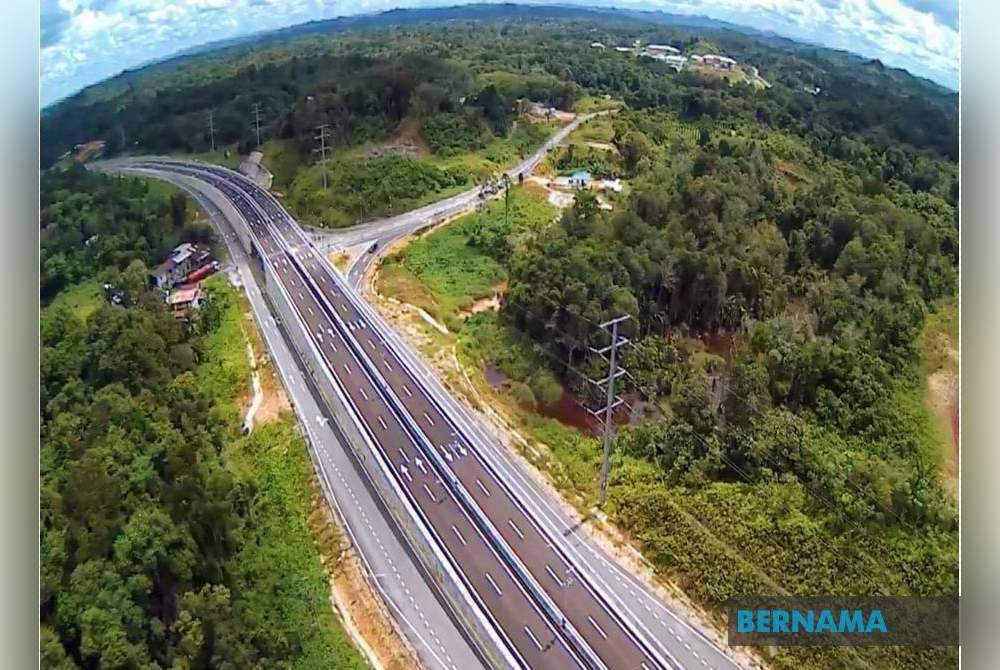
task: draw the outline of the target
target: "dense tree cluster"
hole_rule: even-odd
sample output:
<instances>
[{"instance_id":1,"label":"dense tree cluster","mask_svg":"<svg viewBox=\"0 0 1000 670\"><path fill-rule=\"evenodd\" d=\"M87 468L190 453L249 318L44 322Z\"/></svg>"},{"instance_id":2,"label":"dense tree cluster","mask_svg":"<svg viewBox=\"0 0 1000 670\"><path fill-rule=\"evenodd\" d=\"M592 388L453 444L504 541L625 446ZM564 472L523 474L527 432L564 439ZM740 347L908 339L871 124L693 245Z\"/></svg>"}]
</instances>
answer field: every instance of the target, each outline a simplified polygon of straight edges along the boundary
<instances>
[{"instance_id":1,"label":"dense tree cluster","mask_svg":"<svg viewBox=\"0 0 1000 670\"><path fill-rule=\"evenodd\" d=\"M197 234L196 230L185 231L183 227L187 217L187 200L179 193L168 199L151 193L147 185L137 180L124 180L88 172L78 164L67 169L47 172L41 183L41 228L40 237L41 299L46 302L63 288L102 272L123 270L136 260L149 268L160 260L185 234Z\"/></svg>"},{"instance_id":2,"label":"dense tree cluster","mask_svg":"<svg viewBox=\"0 0 1000 670\"><path fill-rule=\"evenodd\" d=\"M488 127L503 135L509 127L510 103L523 97L567 109L583 94L615 96L635 108L670 108L688 120L750 120L791 132L822 148L867 146L880 154L892 148L909 184L919 191L926 153L957 160L957 96L934 85L839 52L804 46L786 40L706 27L668 26L604 15L598 27L579 10L547 7L545 19L528 16L534 11L510 5L489 18L489 8L468 8L469 20L417 26L389 16L372 18L373 30L324 36L322 25L296 40L294 32L254 48L244 47L183 58L178 62L124 75L49 108L42 118L42 164L48 165L78 142L105 138L110 152L136 146L146 151L202 151L208 144L207 113L212 110L219 144L239 143L242 152L253 146L252 103L264 106L266 135L295 139L309 150L316 125L328 123L338 143L354 144L385 136L406 115L428 118L439 112L458 113L466 105L478 106ZM759 69L772 86L765 90L687 71L678 74L662 63L589 48L596 36L609 45L637 40L672 44L686 51L718 50Z\"/></svg>"},{"instance_id":3,"label":"dense tree cluster","mask_svg":"<svg viewBox=\"0 0 1000 670\"><path fill-rule=\"evenodd\" d=\"M167 197L153 195L138 181L75 173L43 174L43 226L58 227L46 240L45 253L69 258L77 244L67 225L74 216L106 240L93 255L81 258L73 279L93 280L100 272L128 291L127 305L102 302L85 319L62 301L43 309L41 321L41 532L40 649L44 668L237 668L286 666L301 656L303 640L313 634L275 621L269 610L283 603L278 571L248 573L247 548L260 544L260 530L252 520L262 514L252 480L234 477L222 459L231 420L218 399L207 394L194 378L206 337L219 327L219 298L211 298L191 325L184 325L170 314L161 297L147 288L145 257L178 233ZM362 667L359 657L345 654L341 667ZM267 589L269 603L248 600L259 588Z\"/></svg>"},{"instance_id":4,"label":"dense tree cluster","mask_svg":"<svg viewBox=\"0 0 1000 670\"><path fill-rule=\"evenodd\" d=\"M629 451L660 463L673 481L789 477L813 484L833 500L843 501L843 521L954 523L923 446L894 402L893 391L917 362L917 340L926 310L957 290L957 229L953 206L946 200L948 170L935 164L936 180L917 193L900 178L889 179L875 192L864 183L870 167L827 157L804 184L794 184L781 172L786 160L766 137L672 133L668 117L653 112L630 112L615 121L621 169L635 178L627 206L605 214L584 194L556 225L540 233L511 263L510 286L503 310L513 325L545 345L570 369L592 365L588 349L595 344L596 324L624 312L635 317L629 326L639 343L625 355L639 391L653 397L669 397L674 420L623 438ZM737 356L723 367L690 355L676 337L718 332L743 337ZM872 495L853 500L844 475ZM773 462L755 456L755 449L782 455ZM577 375L566 373L565 382L585 390ZM893 161L889 151L874 168L884 169ZM799 443L782 443L797 434Z\"/></svg>"}]
</instances>

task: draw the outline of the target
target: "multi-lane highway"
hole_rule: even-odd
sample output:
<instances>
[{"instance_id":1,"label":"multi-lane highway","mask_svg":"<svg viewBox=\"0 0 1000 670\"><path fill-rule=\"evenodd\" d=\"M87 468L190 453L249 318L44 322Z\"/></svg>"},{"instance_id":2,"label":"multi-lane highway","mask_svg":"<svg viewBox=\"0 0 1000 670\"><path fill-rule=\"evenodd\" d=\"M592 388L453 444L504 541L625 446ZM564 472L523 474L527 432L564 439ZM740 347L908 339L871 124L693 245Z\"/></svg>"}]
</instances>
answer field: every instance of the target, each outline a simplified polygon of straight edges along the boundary
<instances>
[{"instance_id":1,"label":"multi-lane highway","mask_svg":"<svg viewBox=\"0 0 1000 670\"><path fill-rule=\"evenodd\" d=\"M521 659L531 668L589 667L598 663L607 668L653 668L665 666L646 641L625 625L560 551L523 510L484 461L476 457L477 446L440 409L406 365L356 307L323 257L314 250L288 215L268 193L221 167L196 169L157 162L152 166L184 173L194 172L227 195L248 221L260 245L260 252L277 272L331 372L336 375L386 459L392 463L411 499L430 521L438 537Z\"/></svg>"},{"instance_id":2,"label":"multi-lane highway","mask_svg":"<svg viewBox=\"0 0 1000 670\"><path fill-rule=\"evenodd\" d=\"M437 537L496 623L524 668L566 668L585 667L558 633L460 504L411 436L403 419L391 407L377 378L367 370L366 363L352 347L353 333L363 331L371 347L376 337L336 290L329 276L318 273L326 263L299 239L290 243L281 235L293 232L286 224L276 224L273 212L264 212L258 204L224 178L203 172L197 175L223 192L249 224L263 261L283 285L329 370L340 382L384 458L395 466L402 488L430 522ZM189 175L195 172L178 166L172 171ZM163 164L137 166L167 169ZM323 290L310 283L310 279L329 289Z\"/></svg>"},{"instance_id":3,"label":"multi-lane highway","mask_svg":"<svg viewBox=\"0 0 1000 670\"><path fill-rule=\"evenodd\" d=\"M715 647L676 620L685 637L666 624L677 643L653 634L636 613L620 614L621 596L609 596L606 580L590 574L591 561L581 561L581 552L566 547L566 539L554 533L550 519L539 519L536 506L526 504L522 483L509 481L483 447L483 435L455 417L423 377L427 372L394 345L398 344L302 234L299 228L270 195L236 174L220 168L158 161L132 164L133 168L172 172L203 180L226 194L246 220L258 242L261 255L279 277L329 367L346 390L368 430L392 464L409 496L431 521L437 535L516 654L529 667L604 667L608 668L725 667L731 662ZM644 600L647 594L636 597L658 622L663 620ZM621 575L609 563L610 575L622 583Z\"/></svg>"},{"instance_id":4,"label":"multi-lane highway","mask_svg":"<svg viewBox=\"0 0 1000 670\"><path fill-rule=\"evenodd\" d=\"M421 665L428 670L485 670L485 666L463 632L456 624L428 581L420 566L378 501L377 494L352 456L337 425L330 421L289 343L278 320L271 314L248 257L233 226L242 225L215 204L207 192L213 189L202 181L176 173L150 172L150 176L167 180L188 192L206 213L222 236L247 297L274 365L303 427L309 438L308 442L327 500L341 518L351 543L365 567L369 581L389 609L390 614Z\"/></svg>"}]
</instances>

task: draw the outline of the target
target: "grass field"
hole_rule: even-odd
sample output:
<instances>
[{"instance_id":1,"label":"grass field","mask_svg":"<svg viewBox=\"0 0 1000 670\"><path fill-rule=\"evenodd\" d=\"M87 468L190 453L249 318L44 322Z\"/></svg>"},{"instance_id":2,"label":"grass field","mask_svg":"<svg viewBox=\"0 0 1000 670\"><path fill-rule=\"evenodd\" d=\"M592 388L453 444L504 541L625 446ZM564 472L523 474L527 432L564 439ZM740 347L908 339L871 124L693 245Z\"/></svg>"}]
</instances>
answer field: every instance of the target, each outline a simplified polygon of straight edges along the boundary
<instances>
[{"instance_id":1,"label":"grass field","mask_svg":"<svg viewBox=\"0 0 1000 670\"><path fill-rule=\"evenodd\" d=\"M469 244L468 229L468 219L446 226L426 237L415 240L407 248L403 256L403 266L426 286L439 306L438 318L456 314L474 300L489 296L497 284L506 280L507 274L503 266L491 257Z\"/></svg>"},{"instance_id":2,"label":"grass field","mask_svg":"<svg viewBox=\"0 0 1000 670\"><path fill-rule=\"evenodd\" d=\"M384 262L379 274L379 292L419 307L452 327L475 300L491 297L508 277L496 245L505 244L507 239L516 240L519 234L544 226L553 220L556 210L545 200L545 192L530 185L512 188L508 218L509 226L505 223L505 207L502 199L489 201L484 212L469 214L414 240L402 251Z\"/></svg>"},{"instance_id":3,"label":"grass field","mask_svg":"<svg viewBox=\"0 0 1000 670\"><path fill-rule=\"evenodd\" d=\"M615 109L622 107L624 103L622 101L613 99L607 99L603 97L591 96L584 96L577 101L573 106L573 111L580 113L587 113L591 112Z\"/></svg>"},{"instance_id":4,"label":"grass field","mask_svg":"<svg viewBox=\"0 0 1000 670\"><path fill-rule=\"evenodd\" d=\"M247 338L253 330L253 323L248 314L248 309L242 298L222 275L214 275L202 283L209 299L220 313L220 326L203 338L205 353L196 371L200 387L226 408L227 413L235 416L239 399L249 387L252 372L246 349Z\"/></svg>"},{"instance_id":5,"label":"grass field","mask_svg":"<svg viewBox=\"0 0 1000 670\"><path fill-rule=\"evenodd\" d=\"M581 124L576 130L571 133L567 139L570 142L585 142L589 141L606 142L611 142L614 136L613 117L609 115L599 116Z\"/></svg>"},{"instance_id":6,"label":"grass field","mask_svg":"<svg viewBox=\"0 0 1000 670\"><path fill-rule=\"evenodd\" d=\"M45 309L51 309L61 305L68 307L81 321L86 321L90 314L99 308L103 301L101 286L97 281L93 280L78 284L60 291L53 301Z\"/></svg>"}]
</instances>

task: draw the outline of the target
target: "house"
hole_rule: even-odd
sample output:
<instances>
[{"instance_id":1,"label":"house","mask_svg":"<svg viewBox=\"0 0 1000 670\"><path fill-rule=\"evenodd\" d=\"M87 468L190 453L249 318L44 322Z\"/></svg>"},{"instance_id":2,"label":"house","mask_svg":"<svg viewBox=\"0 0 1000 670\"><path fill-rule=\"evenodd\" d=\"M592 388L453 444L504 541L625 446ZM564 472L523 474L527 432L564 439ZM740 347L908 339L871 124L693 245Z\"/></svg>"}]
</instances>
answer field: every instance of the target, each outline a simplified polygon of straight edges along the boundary
<instances>
[{"instance_id":1,"label":"house","mask_svg":"<svg viewBox=\"0 0 1000 670\"><path fill-rule=\"evenodd\" d=\"M719 69L725 69L730 70L734 68L736 64L735 59L713 54L705 54L702 58L703 63Z\"/></svg>"},{"instance_id":2,"label":"house","mask_svg":"<svg viewBox=\"0 0 1000 670\"><path fill-rule=\"evenodd\" d=\"M167 299L167 303L174 317L178 319L184 319L188 318L191 312L199 307L203 296L199 283L194 285L183 286L172 292Z\"/></svg>"},{"instance_id":3,"label":"house","mask_svg":"<svg viewBox=\"0 0 1000 670\"><path fill-rule=\"evenodd\" d=\"M650 54L679 54L680 50L668 45L650 44L645 47L646 52Z\"/></svg>"},{"instance_id":4,"label":"house","mask_svg":"<svg viewBox=\"0 0 1000 670\"><path fill-rule=\"evenodd\" d=\"M569 185L578 188L585 188L589 187L592 177L590 172L585 170L578 170L571 175L569 179Z\"/></svg>"},{"instance_id":5,"label":"house","mask_svg":"<svg viewBox=\"0 0 1000 670\"><path fill-rule=\"evenodd\" d=\"M617 52L624 53L631 53L634 49L631 47L618 46L614 48Z\"/></svg>"},{"instance_id":6,"label":"house","mask_svg":"<svg viewBox=\"0 0 1000 670\"><path fill-rule=\"evenodd\" d=\"M166 260L155 267L150 274L151 285L156 288L166 290L181 282L187 275L205 265L211 261L211 251L202 244L183 243L175 248Z\"/></svg>"},{"instance_id":7,"label":"house","mask_svg":"<svg viewBox=\"0 0 1000 670\"><path fill-rule=\"evenodd\" d=\"M604 49L606 48L604 44L600 42L595 41L590 44L591 49L592 48Z\"/></svg>"}]
</instances>

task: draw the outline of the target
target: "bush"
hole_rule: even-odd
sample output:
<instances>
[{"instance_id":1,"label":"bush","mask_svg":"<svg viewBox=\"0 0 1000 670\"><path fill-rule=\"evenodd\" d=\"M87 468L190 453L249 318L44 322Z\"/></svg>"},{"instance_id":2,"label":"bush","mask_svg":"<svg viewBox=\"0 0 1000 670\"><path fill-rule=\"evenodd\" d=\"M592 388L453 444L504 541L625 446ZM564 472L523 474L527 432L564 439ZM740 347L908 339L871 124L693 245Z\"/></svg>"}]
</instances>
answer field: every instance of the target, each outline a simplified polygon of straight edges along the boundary
<instances>
[{"instance_id":1,"label":"bush","mask_svg":"<svg viewBox=\"0 0 1000 670\"><path fill-rule=\"evenodd\" d=\"M390 215L419 205L426 196L464 185L468 176L456 169L443 170L418 160L393 156L384 156L363 161L349 160L337 161L329 171L329 189L322 189L322 169L317 165L301 171L292 184L287 197L287 204L302 219L310 224L335 227L349 225L356 220Z\"/></svg>"},{"instance_id":2,"label":"bush","mask_svg":"<svg viewBox=\"0 0 1000 670\"><path fill-rule=\"evenodd\" d=\"M527 384L520 382L512 382L510 386L510 394L514 399L523 409L534 410L536 406L536 400L531 388Z\"/></svg>"},{"instance_id":3,"label":"bush","mask_svg":"<svg viewBox=\"0 0 1000 670\"><path fill-rule=\"evenodd\" d=\"M489 137L489 132L483 125L477 114L473 113L439 113L425 120L422 125L423 136L435 154L442 156L451 156L477 150L484 146Z\"/></svg>"},{"instance_id":4,"label":"bush","mask_svg":"<svg viewBox=\"0 0 1000 670\"><path fill-rule=\"evenodd\" d=\"M558 401L561 397L563 393L563 389L553 374L548 369L539 369L528 379L528 384L534 396L541 405L549 405Z\"/></svg>"}]
</instances>

